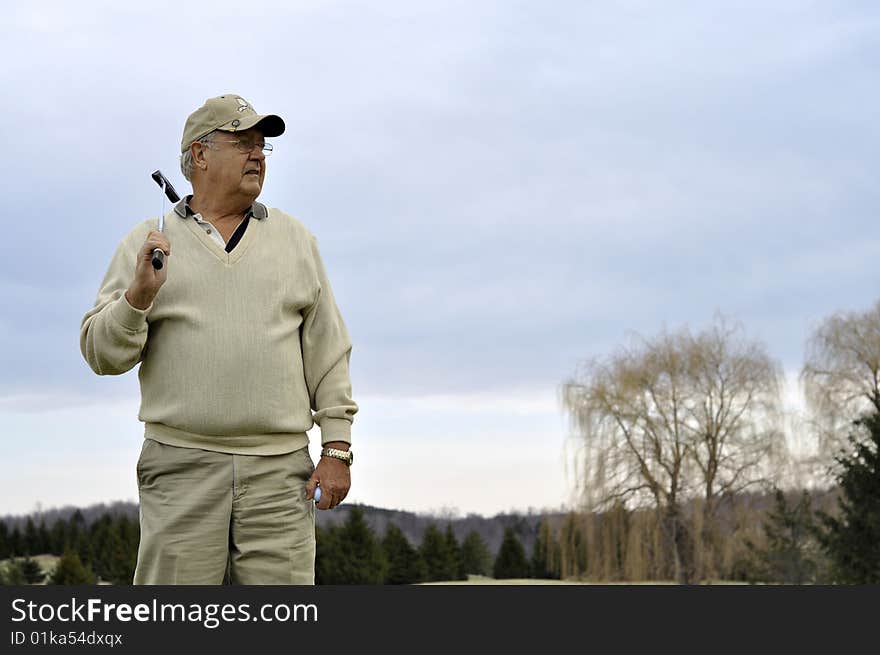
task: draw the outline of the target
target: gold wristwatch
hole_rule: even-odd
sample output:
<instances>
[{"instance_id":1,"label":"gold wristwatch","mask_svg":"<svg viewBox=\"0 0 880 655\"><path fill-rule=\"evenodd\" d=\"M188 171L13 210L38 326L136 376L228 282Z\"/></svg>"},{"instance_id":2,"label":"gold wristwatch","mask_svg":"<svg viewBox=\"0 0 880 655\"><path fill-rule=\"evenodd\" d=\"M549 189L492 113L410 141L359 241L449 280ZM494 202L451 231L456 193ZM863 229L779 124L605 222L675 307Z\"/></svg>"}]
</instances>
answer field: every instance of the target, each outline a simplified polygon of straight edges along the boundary
<instances>
[{"instance_id":1,"label":"gold wristwatch","mask_svg":"<svg viewBox=\"0 0 880 655\"><path fill-rule=\"evenodd\" d=\"M351 466L353 462L353 454L351 450L346 450L324 447L321 452L321 456L332 457L344 461L347 465Z\"/></svg>"}]
</instances>

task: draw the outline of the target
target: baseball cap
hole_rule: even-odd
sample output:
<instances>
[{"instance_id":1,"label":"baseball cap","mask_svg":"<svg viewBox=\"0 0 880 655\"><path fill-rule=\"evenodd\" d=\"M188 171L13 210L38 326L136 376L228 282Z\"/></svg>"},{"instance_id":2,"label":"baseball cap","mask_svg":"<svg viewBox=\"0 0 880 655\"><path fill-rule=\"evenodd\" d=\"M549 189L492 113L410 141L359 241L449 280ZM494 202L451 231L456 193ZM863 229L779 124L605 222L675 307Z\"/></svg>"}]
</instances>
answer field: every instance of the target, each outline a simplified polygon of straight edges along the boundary
<instances>
[{"instance_id":1,"label":"baseball cap","mask_svg":"<svg viewBox=\"0 0 880 655\"><path fill-rule=\"evenodd\" d=\"M259 125L265 137L280 136L285 130L284 121L275 114L259 115L247 101L237 94L226 94L207 99L203 106L191 113L185 123L181 145L181 152L185 152L191 144L214 130L233 132L246 130Z\"/></svg>"}]
</instances>

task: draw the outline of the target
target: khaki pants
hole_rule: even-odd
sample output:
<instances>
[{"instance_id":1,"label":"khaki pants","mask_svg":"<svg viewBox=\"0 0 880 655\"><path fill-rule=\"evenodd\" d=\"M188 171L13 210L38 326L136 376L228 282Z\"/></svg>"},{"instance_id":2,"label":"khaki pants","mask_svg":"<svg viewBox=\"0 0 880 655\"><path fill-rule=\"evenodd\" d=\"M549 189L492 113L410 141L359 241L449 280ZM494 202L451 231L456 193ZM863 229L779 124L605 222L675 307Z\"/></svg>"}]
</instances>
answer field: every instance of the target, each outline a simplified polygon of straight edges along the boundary
<instances>
[{"instance_id":1,"label":"khaki pants","mask_svg":"<svg viewBox=\"0 0 880 655\"><path fill-rule=\"evenodd\" d=\"M287 454L270 456L236 455L167 445L146 437L137 466L140 507L140 539L134 584L213 585L225 583L252 585L287 584L314 584L315 541L314 502L305 499L305 485L315 468L306 447Z\"/></svg>"}]
</instances>

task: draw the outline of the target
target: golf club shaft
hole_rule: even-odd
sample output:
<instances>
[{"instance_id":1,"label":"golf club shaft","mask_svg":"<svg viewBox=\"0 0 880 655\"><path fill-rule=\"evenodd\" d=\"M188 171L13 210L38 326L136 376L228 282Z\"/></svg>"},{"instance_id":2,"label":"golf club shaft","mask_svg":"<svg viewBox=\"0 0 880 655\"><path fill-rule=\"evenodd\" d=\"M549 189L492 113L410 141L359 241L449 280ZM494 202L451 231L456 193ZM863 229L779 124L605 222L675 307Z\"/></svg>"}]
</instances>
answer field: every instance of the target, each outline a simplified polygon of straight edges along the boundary
<instances>
[{"instance_id":1,"label":"golf club shaft","mask_svg":"<svg viewBox=\"0 0 880 655\"><path fill-rule=\"evenodd\" d=\"M159 217L158 228L159 232L164 232L164 202L166 195L171 202L178 202L180 198L171 184L165 177L160 170L156 170L150 175L163 190L163 198L162 211ZM163 267L164 263L165 254L159 247L153 250L152 259L152 264L155 270L159 270Z\"/></svg>"},{"instance_id":2,"label":"golf club shaft","mask_svg":"<svg viewBox=\"0 0 880 655\"><path fill-rule=\"evenodd\" d=\"M155 270L159 270L163 267L165 254L160 248L155 248L152 254L152 264ZM163 194L162 212L159 217L158 222L158 229L160 232L164 232L164 201L165 197Z\"/></svg>"}]
</instances>

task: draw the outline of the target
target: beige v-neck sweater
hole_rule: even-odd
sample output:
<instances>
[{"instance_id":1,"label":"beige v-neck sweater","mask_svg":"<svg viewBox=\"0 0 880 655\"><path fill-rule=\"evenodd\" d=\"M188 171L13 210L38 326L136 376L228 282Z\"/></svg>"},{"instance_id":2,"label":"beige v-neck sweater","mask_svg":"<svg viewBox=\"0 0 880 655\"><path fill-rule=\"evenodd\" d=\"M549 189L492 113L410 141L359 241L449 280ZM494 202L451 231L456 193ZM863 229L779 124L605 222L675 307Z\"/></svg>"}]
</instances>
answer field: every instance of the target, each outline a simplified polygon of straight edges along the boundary
<instances>
[{"instance_id":1,"label":"beige v-neck sweater","mask_svg":"<svg viewBox=\"0 0 880 655\"><path fill-rule=\"evenodd\" d=\"M349 366L351 342L327 278L314 235L297 219L273 208L261 220L252 219L239 244L228 254L195 222L172 211L165 218L165 233L173 248L167 260L167 278L150 307L142 311L131 306L123 296L133 279L137 253L158 220L143 221L125 236L112 259L93 306L81 323L81 350L90 367L99 375L119 375L139 364L141 399L139 419L145 423L145 436L167 444L241 454L269 455L290 452L308 444L307 430L317 423L320 427L322 444L331 441L351 442L351 425L358 408L352 399Z\"/></svg>"}]
</instances>

